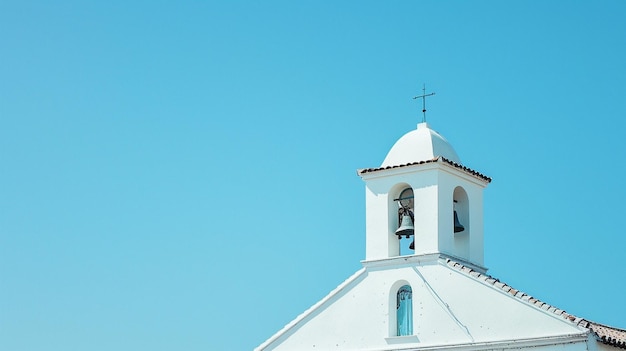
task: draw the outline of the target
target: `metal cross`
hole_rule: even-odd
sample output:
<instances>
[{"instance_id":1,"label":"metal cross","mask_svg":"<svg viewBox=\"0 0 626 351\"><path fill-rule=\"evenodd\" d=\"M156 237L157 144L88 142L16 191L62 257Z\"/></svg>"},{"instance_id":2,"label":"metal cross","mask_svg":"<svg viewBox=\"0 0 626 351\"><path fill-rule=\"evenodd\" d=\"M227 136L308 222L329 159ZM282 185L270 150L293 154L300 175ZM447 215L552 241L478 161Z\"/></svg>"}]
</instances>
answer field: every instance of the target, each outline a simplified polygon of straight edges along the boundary
<instances>
[{"instance_id":1,"label":"metal cross","mask_svg":"<svg viewBox=\"0 0 626 351\"><path fill-rule=\"evenodd\" d=\"M435 93L426 94L425 85L424 83L423 90L423 95L413 97L413 99L423 98L423 111L422 109L423 114L423 118L422 122L426 122L426 115L425 98L429 96L435 95Z\"/></svg>"}]
</instances>

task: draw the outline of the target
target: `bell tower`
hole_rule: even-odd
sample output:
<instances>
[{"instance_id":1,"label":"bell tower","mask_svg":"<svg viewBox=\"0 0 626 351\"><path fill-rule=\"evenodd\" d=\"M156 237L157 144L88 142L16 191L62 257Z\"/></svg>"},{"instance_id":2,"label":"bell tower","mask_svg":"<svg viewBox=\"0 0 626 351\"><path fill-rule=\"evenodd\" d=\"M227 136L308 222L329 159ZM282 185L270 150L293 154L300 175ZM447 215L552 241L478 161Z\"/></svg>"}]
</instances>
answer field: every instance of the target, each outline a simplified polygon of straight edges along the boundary
<instances>
[{"instance_id":1,"label":"bell tower","mask_svg":"<svg viewBox=\"0 0 626 351\"><path fill-rule=\"evenodd\" d=\"M462 165L458 156L447 140L423 122L418 124L416 129L402 136L391 149L380 167L357 170L358 174L366 182L366 261L382 260L400 256L413 255L444 254L479 267L483 267L483 190L492 179Z\"/></svg>"}]
</instances>

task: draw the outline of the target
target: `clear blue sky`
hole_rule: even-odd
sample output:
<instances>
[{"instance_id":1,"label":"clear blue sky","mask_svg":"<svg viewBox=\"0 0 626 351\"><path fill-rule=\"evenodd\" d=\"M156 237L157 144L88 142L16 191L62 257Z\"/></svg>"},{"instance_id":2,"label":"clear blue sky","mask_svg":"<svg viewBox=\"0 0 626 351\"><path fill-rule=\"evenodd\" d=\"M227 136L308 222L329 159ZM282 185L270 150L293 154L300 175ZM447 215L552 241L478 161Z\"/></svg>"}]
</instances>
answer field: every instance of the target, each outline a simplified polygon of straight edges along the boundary
<instances>
[{"instance_id":1,"label":"clear blue sky","mask_svg":"<svg viewBox=\"0 0 626 351\"><path fill-rule=\"evenodd\" d=\"M464 164L495 179L485 191L485 255L490 274L515 287L575 315L626 329L624 294L626 105L626 1L343 1L204 1L96 1L18 2L0 1L0 349L9 351L134 350L251 350L359 269L364 255L364 185L354 170L379 165L396 139L417 125L421 105L410 98L420 93L423 82L436 94L428 103L428 122L454 145Z\"/></svg>"}]
</instances>

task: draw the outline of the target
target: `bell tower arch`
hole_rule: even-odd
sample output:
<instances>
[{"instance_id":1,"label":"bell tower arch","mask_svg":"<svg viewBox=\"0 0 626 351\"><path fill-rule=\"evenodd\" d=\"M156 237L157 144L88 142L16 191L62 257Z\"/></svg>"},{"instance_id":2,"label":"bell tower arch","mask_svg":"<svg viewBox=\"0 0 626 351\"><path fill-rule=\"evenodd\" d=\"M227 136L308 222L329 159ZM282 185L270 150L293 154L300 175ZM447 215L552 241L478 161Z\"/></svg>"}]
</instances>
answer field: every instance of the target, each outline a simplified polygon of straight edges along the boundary
<instances>
[{"instance_id":1,"label":"bell tower arch","mask_svg":"<svg viewBox=\"0 0 626 351\"><path fill-rule=\"evenodd\" d=\"M395 143L380 167L357 170L359 174L366 184L366 261L385 259L399 256L412 255L445 254L482 267L484 263L483 252L483 189L487 186L491 179L462 165L458 156L448 141L424 123L419 123L416 129L406 134Z\"/></svg>"},{"instance_id":2,"label":"bell tower arch","mask_svg":"<svg viewBox=\"0 0 626 351\"><path fill-rule=\"evenodd\" d=\"M389 246L391 252L396 252L397 256L407 253L413 240L414 232L414 199L412 187L406 183L400 183L393 186L390 191L390 196L388 197L389 225L389 231L395 234L395 238L392 234L389 238Z\"/></svg>"}]
</instances>

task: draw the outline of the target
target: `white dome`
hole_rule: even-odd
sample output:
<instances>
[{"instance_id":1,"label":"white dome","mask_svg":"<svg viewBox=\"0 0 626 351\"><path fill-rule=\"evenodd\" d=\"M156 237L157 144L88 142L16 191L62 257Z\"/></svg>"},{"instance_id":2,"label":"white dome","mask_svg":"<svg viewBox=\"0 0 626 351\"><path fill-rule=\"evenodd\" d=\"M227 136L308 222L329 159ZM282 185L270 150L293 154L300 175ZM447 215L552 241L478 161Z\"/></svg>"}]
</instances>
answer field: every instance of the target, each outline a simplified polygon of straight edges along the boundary
<instances>
[{"instance_id":1,"label":"white dome","mask_svg":"<svg viewBox=\"0 0 626 351\"><path fill-rule=\"evenodd\" d=\"M395 166L410 163L431 160L440 156L457 163L461 163L457 154L453 148L446 139L436 132L428 127L427 122L417 124L417 129L409 132L400 138L393 146L380 167Z\"/></svg>"}]
</instances>

